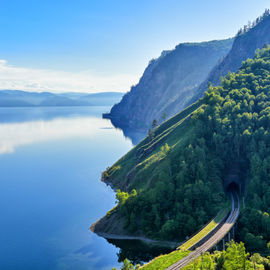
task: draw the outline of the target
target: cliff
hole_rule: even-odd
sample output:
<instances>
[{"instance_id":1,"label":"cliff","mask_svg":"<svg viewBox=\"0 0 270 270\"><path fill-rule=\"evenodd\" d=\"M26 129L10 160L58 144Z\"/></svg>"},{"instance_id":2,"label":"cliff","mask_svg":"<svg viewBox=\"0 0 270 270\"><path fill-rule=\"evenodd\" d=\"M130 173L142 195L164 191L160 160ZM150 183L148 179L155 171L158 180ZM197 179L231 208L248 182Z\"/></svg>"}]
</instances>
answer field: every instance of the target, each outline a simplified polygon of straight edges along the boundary
<instances>
[{"instance_id":1,"label":"cliff","mask_svg":"<svg viewBox=\"0 0 270 270\"><path fill-rule=\"evenodd\" d=\"M196 93L197 93L190 102L191 103L195 101L199 98L203 96L203 94L207 88L210 81L214 85L218 85L220 82L220 77L225 76L229 72L236 72L240 67L243 61L249 58L253 58L257 49L260 49L267 44L270 44L270 19L269 12L267 9L266 12L254 22L254 26L249 28L245 25L243 29L241 29L235 39L231 49L225 58L218 64L214 67L210 73L205 81L197 88Z\"/></svg>"},{"instance_id":2,"label":"cliff","mask_svg":"<svg viewBox=\"0 0 270 270\"><path fill-rule=\"evenodd\" d=\"M116 104L111 110L109 117L114 125L121 128L129 127L147 130L151 125L153 119L157 119L161 123L164 112L169 117L177 113L200 98L207 89L209 82L217 86L220 82L220 77L225 75L229 72L236 72L240 67L242 62L247 59L254 57L256 49L261 49L266 44L270 44L270 19L269 12L267 9L264 14L255 20L254 23L244 27L238 33L234 39L196 43L184 43L177 46L174 50L163 52L160 57L150 62L138 84L131 89L122 99L120 103Z\"/></svg>"},{"instance_id":3,"label":"cliff","mask_svg":"<svg viewBox=\"0 0 270 270\"><path fill-rule=\"evenodd\" d=\"M174 50L168 51L164 51L159 58L152 60L144 72L138 84L132 87L130 91L122 98L121 102L113 106L109 115L105 116L111 119L114 125L120 127L127 127L138 128L146 130L151 126L153 119L157 119L160 123L162 120L162 116L165 112L167 118L178 112L186 106L195 95L197 87L204 81L211 70L218 62L222 58L227 54L231 47L233 39L197 43L187 43L179 44ZM174 104L174 106L169 105Z\"/></svg>"}]
</instances>

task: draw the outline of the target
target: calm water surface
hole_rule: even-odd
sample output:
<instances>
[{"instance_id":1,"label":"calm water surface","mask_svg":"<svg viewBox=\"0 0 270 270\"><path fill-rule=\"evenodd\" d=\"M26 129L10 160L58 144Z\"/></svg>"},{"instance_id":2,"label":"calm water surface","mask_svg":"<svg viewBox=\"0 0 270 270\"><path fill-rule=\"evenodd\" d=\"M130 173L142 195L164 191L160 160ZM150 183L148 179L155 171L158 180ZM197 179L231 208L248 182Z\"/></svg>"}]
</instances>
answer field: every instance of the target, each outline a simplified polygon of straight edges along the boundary
<instances>
[{"instance_id":1,"label":"calm water surface","mask_svg":"<svg viewBox=\"0 0 270 270\"><path fill-rule=\"evenodd\" d=\"M109 121L101 119L101 114L109 109L104 107L77 107L66 108L0 108L0 248L0 269L9 270L14 269L18 270L91 269L109 269L119 266L118 260L128 257L135 261L147 261L153 256L159 254L160 250L150 250L139 241L117 241L112 244L91 232L89 226L115 205L115 196L112 190L100 181L101 172L107 167L112 164L132 147L131 141L123 136L122 132L113 128Z\"/></svg>"}]
</instances>

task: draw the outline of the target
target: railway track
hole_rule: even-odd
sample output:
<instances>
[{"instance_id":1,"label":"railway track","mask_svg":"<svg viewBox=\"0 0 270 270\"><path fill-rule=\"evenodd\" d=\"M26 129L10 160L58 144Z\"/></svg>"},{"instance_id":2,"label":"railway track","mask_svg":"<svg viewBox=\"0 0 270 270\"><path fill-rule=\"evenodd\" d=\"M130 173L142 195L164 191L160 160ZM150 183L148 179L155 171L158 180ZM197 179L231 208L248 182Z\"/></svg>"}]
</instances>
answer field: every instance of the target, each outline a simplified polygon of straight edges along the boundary
<instances>
[{"instance_id":1,"label":"railway track","mask_svg":"<svg viewBox=\"0 0 270 270\"><path fill-rule=\"evenodd\" d=\"M225 222L215 234L206 241L187 256L167 268L167 270L175 270L180 269L187 265L200 256L200 255L214 247L217 243L221 241L224 237L231 229L234 225L239 215L239 199L238 195L236 191L232 191L231 193L232 201L232 209L228 217Z\"/></svg>"}]
</instances>

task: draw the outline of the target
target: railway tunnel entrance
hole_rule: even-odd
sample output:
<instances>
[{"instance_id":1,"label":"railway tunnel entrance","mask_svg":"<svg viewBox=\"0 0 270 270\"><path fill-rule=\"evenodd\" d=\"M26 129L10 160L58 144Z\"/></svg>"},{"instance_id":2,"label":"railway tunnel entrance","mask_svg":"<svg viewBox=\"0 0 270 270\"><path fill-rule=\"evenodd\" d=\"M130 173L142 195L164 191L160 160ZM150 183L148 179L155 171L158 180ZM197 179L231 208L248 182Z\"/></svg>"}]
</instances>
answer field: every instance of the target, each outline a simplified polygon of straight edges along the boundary
<instances>
[{"instance_id":1,"label":"railway tunnel entrance","mask_svg":"<svg viewBox=\"0 0 270 270\"><path fill-rule=\"evenodd\" d=\"M223 183L224 185L224 190L227 192L236 191L239 195L242 194L244 187L242 180L240 176L240 172L239 170L234 168L230 172L225 178Z\"/></svg>"},{"instance_id":2,"label":"railway tunnel entrance","mask_svg":"<svg viewBox=\"0 0 270 270\"><path fill-rule=\"evenodd\" d=\"M235 182L231 182L226 188L226 192L229 192L227 193L235 191L239 194L242 192L240 192L241 188L239 184Z\"/></svg>"}]
</instances>

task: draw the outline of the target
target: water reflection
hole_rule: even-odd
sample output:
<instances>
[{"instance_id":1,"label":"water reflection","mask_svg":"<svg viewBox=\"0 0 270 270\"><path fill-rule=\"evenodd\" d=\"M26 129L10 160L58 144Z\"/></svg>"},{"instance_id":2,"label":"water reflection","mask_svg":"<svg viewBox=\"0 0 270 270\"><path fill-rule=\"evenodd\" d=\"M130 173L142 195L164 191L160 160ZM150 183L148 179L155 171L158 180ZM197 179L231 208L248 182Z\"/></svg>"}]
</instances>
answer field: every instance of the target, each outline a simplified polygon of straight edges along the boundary
<instances>
[{"instance_id":1,"label":"water reflection","mask_svg":"<svg viewBox=\"0 0 270 270\"><path fill-rule=\"evenodd\" d=\"M16 130L20 130L22 129L27 130L28 126L32 131L38 129L44 124L44 128L48 128L49 133L48 138L52 135L49 130L51 130L53 127L46 126L46 122L51 121L57 119L67 119L66 125L62 125L65 129L67 126L71 127L73 123L68 123L68 119L72 118L88 118L91 114L91 118L96 117L99 121L106 124L106 126L99 126L99 128L106 129L111 129L115 127L122 132L124 137L131 140L133 145L138 144L146 135L146 133L142 131L133 129L127 127L121 128L114 123L107 119L103 119L103 121L100 121L101 116L104 111L108 111L109 107L105 106L91 107L24 107L0 108L0 125L2 128L2 135L7 127L2 124L9 123L23 123L27 122L27 125L10 126L8 133L13 132L11 133L16 134ZM0 146L0 154L5 153L11 152L14 150L13 143L6 143L6 142ZM27 134L18 134L18 136L22 136L26 135L30 139L28 140L24 139L25 143L31 143L29 133ZM71 129L62 132L62 135L70 133ZM54 125L56 127L60 121L56 122L55 120ZM88 127L84 129L84 132L88 132L89 124ZM38 141L45 140L44 136ZM84 123L89 120L85 119ZM80 133L79 129L76 133ZM75 135L76 131L72 134ZM2 139L0 136L0 141Z\"/></svg>"},{"instance_id":2,"label":"water reflection","mask_svg":"<svg viewBox=\"0 0 270 270\"><path fill-rule=\"evenodd\" d=\"M147 133L145 131L141 130L133 129L126 126L122 126L120 127L117 121L115 121L112 119L110 119L111 124L117 129L121 130L122 131L124 136L127 138L131 139L133 145L137 145L142 139L146 137Z\"/></svg>"},{"instance_id":3,"label":"water reflection","mask_svg":"<svg viewBox=\"0 0 270 270\"><path fill-rule=\"evenodd\" d=\"M47 141L50 140L63 139L71 137L86 136L93 136L97 133L99 128L111 128L109 122L105 122L100 119L91 117L79 118L59 118L49 121L37 121L18 123L4 123L0 124L0 154L11 153L18 147L24 145Z\"/></svg>"},{"instance_id":4,"label":"water reflection","mask_svg":"<svg viewBox=\"0 0 270 270\"><path fill-rule=\"evenodd\" d=\"M17 269L24 270L58 270L62 269L71 270L75 269L82 270L110 269L119 265L117 258L118 249L88 230L89 226L115 205L115 196L111 189L100 181L101 172L128 151L132 146L130 140L124 139L121 133L112 128L111 123L100 118L103 108L58 108L55 112L55 108L35 108L0 108L0 169L1 173L0 190L0 211L1 215L0 230L0 269L11 270ZM91 248L87 254L82 251L85 245Z\"/></svg>"},{"instance_id":5,"label":"water reflection","mask_svg":"<svg viewBox=\"0 0 270 270\"><path fill-rule=\"evenodd\" d=\"M44 121L52 120L56 118L84 117L89 117L89 115L100 118L103 112L110 107L104 106L99 106L97 107L93 106L91 107L10 107L12 108L6 107L0 107L0 123L13 123L43 120Z\"/></svg>"},{"instance_id":6,"label":"water reflection","mask_svg":"<svg viewBox=\"0 0 270 270\"><path fill-rule=\"evenodd\" d=\"M133 264L142 264L149 261L155 257L160 255L161 254L166 254L172 251L172 249L164 247L146 243L142 241L138 240L123 240L107 239L108 242L112 244L118 248L120 248L119 252L117 253L118 259L119 262L123 262L127 257Z\"/></svg>"},{"instance_id":7,"label":"water reflection","mask_svg":"<svg viewBox=\"0 0 270 270\"><path fill-rule=\"evenodd\" d=\"M17 269L24 270L74 270L103 270L119 266L118 260L122 261L126 257L137 263L146 261L167 250L153 249L139 241L110 241L110 243L88 230L89 226L115 205L115 196L111 189L100 181L101 172L131 149L132 145L129 139L124 139L122 133L114 129L110 122L100 118L105 109L100 107L76 108L0 108L0 169L1 173L0 190L0 211L1 215L0 230L0 269L11 270Z\"/></svg>"}]
</instances>

